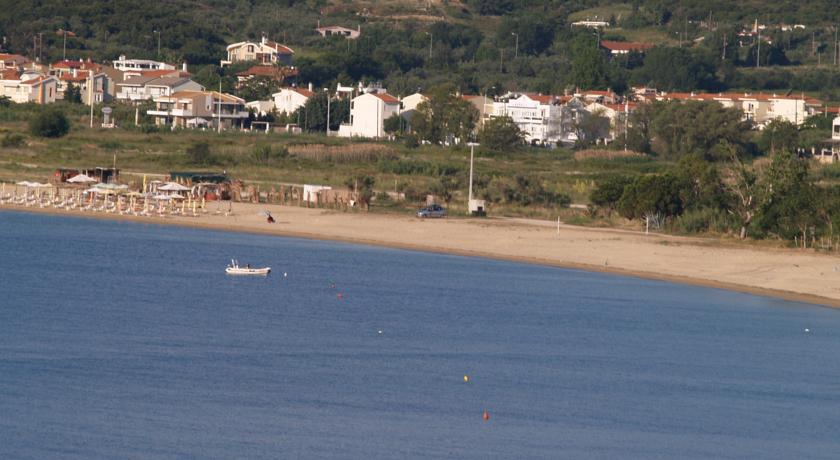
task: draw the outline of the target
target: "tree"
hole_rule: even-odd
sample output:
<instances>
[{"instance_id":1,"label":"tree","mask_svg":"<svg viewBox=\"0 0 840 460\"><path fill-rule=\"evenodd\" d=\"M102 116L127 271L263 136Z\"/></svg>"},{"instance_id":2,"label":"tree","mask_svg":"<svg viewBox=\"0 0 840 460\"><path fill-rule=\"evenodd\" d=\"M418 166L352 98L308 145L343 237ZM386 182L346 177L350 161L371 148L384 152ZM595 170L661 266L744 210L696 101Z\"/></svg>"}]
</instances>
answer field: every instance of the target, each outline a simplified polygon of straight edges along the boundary
<instances>
[{"instance_id":1,"label":"tree","mask_svg":"<svg viewBox=\"0 0 840 460\"><path fill-rule=\"evenodd\" d=\"M737 150L728 145L728 150L730 160L723 183L733 198L729 212L739 218L741 227L739 233L740 239L745 239L749 228L755 215L759 202L756 172L752 168L745 165L739 156Z\"/></svg>"},{"instance_id":2,"label":"tree","mask_svg":"<svg viewBox=\"0 0 840 460\"><path fill-rule=\"evenodd\" d=\"M202 141L200 142L195 142L188 147L186 151L186 155L188 163L197 166L210 166L213 162L213 158L211 153L209 143Z\"/></svg>"},{"instance_id":3,"label":"tree","mask_svg":"<svg viewBox=\"0 0 840 460\"><path fill-rule=\"evenodd\" d=\"M778 151L782 150L790 152L795 151L798 146L798 138L799 136L797 126L789 121L776 119L770 122L759 135L757 144L760 151L773 155Z\"/></svg>"},{"instance_id":4,"label":"tree","mask_svg":"<svg viewBox=\"0 0 840 460\"><path fill-rule=\"evenodd\" d=\"M35 136L42 137L56 138L64 136L69 132L70 126L70 122L61 109L54 107L48 107L36 113L29 121L29 129L31 134Z\"/></svg>"},{"instance_id":5,"label":"tree","mask_svg":"<svg viewBox=\"0 0 840 460\"><path fill-rule=\"evenodd\" d=\"M634 79L637 83L648 85L665 91L705 89L710 90L717 89L717 83L715 79L715 66L701 55L697 55L687 48L661 47L656 47L647 52L644 59L644 65L634 71Z\"/></svg>"},{"instance_id":6,"label":"tree","mask_svg":"<svg viewBox=\"0 0 840 460\"><path fill-rule=\"evenodd\" d=\"M486 147L492 150L502 150L511 149L523 142L523 133L516 124L508 115L504 117L496 117L486 120L479 134L479 141Z\"/></svg>"},{"instance_id":7,"label":"tree","mask_svg":"<svg viewBox=\"0 0 840 460\"><path fill-rule=\"evenodd\" d=\"M807 160L801 159L789 152L781 151L775 155L761 184L765 194L764 199L759 210L759 223L761 228L770 233L789 239L800 237L804 248L807 244L807 234L810 227L816 225L817 219L815 203L816 193L815 188L808 178L808 167Z\"/></svg>"},{"instance_id":8,"label":"tree","mask_svg":"<svg viewBox=\"0 0 840 460\"><path fill-rule=\"evenodd\" d=\"M334 131L338 130L341 123L348 120L350 112L350 102L345 99L330 100L329 104L327 102L327 96L326 92L318 92L313 96L309 97L306 103L297 110L293 118L301 121L301 128L310 132L325 132L327 120L327 109L329 105L330 116L330 130Z\"/></svg>"},{"instance_id":9,"label":"tree","mask_svg":"<svg viewBox=\"0 0 840 460\"><path fill-rule=\"evenodd\" d=\"M433 89L430 93L429 99L419 104L412 119L412 129L420 138L435 144L441 144L467 140L473 131L479 116L477 109L470 103L462 99L456 95L453 86L445 85Z\"/></svg>"},{"instance_id":10,"label":"tree","mask_svg":"<svg viewBox=\"0 0 840 460\"><path fill-rule=\"evenodd\" d=\"M68 82L67 86L64 93L64 100L70 103L74 103L79 104L82 102L81 95L81 91L79 87L75 85L72 82Z\"/></svg>"},{"instance_id":11,"label":"tree","mask_svg":"<svg viewBox=\"0 0 840 460\"><path fill-rule=\"evenodd\" d=\"M619 212L625 217L629 219L641 218L652 213L659 213L667 217L678 216L684 211L683 202L680 196L682 186L678 178L668 173L660 175L639 176L630 184L626 186L618 205Z\"/></svg>"},{"instance_id":12,"label":"tree","mask_svg":"<svg viewBox=\"0 0 840 460\"><path fill-rule=\"evenodd\" d=\"M403 129L404 120L400 115L395 113L383 121L383 128L385 132L391 135L394 135L398 133L402 133Z\"/></svg>"},{"instance_id":13,"label":"tree","mask_svg":"<svg viewBox=\"0 0 840 460\"><path fill-rule=\"evenodd\" d=\"M581 89L598 89L606 87L609 83L606 59L594 37L583 33L573 46L573 53L572 68L570 78L571 83Z\"/></svg>"},{"instance_id":14,"label":"tree","mask_svg":"<svg viewBox=\"0 0 840 460\"><path fill-rule=\"evenodd\" d=\"M449 175L442 175L432 184L431 191L434 195L438 196L443 199L448 208L454 193L460 186L460 182L455 176Z\"/></svg>"},{"instance_id":15,"label":"tree","mask_svg":"<svg viewBox=\"0 0 840 460\"><path fill-rule=\"evenodd\" d=\"M616 208L624 192L625 188L635 180L631 176L615 175L608 177L597 183L595 188L590 194L590 200L593 205L606 209L609 216L612 212Z\"/></svg>"},{"instance_id":16,"label":"tree","mask_svg":"<svg viewBox=\"0 0 840 460\"><path fill-rule=\"evenodd\" d=\"M349 189L354 191L357 195L357 199L365 206L365 210L369 212L370 206L370 202L374 195L375 178L368 175L360 175L349 178L345 183L345 184Z\"/></svg>"},{"instance_id":17,"label":"tree","mask_svg":"<svg viewBox=\"0 0 840 460\"><path fill-rule=\"evenodd\" d=\"M609 137L610 125L610 120L606 117L601 109L591 112L585 111L581 113L582 116L577 119L574 126L578 140L576 144L580 147L592 145L599 139L603 139Z\"/></svg>"},{"instance_id":18,"label":"tree","mask_svg":"<svg viewBox=\"0 0 840 460\"><path fill-rule=\"evenodd\" d=\"M749 151L750 122L742 120L742 112L736 108L726 108L717 102L709 101L669 101L655 103L652 108L655 112L651 121L650 131L653 136L652 151L665 156L679 156L695 152L700 153L708 160L729 157L722 145L726 144L744 152Z\"/></svg>"}]
</instances>

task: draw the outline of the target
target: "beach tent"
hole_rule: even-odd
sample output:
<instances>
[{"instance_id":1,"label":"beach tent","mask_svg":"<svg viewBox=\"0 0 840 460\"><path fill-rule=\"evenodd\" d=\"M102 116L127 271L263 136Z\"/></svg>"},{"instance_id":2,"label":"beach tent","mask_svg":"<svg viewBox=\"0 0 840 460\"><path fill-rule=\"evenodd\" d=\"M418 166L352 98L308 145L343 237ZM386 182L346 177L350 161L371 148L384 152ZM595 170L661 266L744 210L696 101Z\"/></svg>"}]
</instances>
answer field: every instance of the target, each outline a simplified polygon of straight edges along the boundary
<instances>
[{"instance_id":1,"label":"beach tent","mask_svg":"<svg viewBox=\"0 0 840 460\"><path fill-rule=\"evenodd\" d=\"M97 182L97 180L88 176L85 174L79 174L75 176L74 176L67 180L67 182L72 183L84 183Z\"/></svg>"},{"instance_id":2,"label":"beach tent","mask_svg":"<svg viewBox=\"0 0 840 460\"><path fill-rule=\"evenodd\" d=\"M157 188L160 191L189 191L190 188L182 185L175 182L169 182L164 185Z\"/></svg>"},{"instance_id":3,"label":"beach tent","mask_svg":"<svg viewBox=\"0 0 840 460\"><path fill-rule=\"evenodd\" d=\"M96 183L93 187L103 190L111 191L126 190L130 187L124 184L100 183Z\"/></svg>"}]
</instances>

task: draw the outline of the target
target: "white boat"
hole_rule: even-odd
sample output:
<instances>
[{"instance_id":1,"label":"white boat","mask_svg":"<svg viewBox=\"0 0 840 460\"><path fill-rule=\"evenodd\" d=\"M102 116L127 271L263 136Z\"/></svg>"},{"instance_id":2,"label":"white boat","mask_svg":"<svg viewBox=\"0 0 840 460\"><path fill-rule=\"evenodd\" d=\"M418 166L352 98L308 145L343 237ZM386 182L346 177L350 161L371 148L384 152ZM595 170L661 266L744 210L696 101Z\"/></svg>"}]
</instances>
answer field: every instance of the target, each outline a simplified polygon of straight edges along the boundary
<instances>
[{"instance_id":1,"label":"white boat","mask_svg":"<svg viewBox=\"0 0 840 460\"><path fill-rule=\"evenodd\" d=\"M237 260L231 260L231 263L227 266L225 270L226 274L231 275L258 275L265 276L270 273L271 269L270 267L256 268L251 267L248 265L244 267L240 267Z\"/></svg>"}]
</instances>

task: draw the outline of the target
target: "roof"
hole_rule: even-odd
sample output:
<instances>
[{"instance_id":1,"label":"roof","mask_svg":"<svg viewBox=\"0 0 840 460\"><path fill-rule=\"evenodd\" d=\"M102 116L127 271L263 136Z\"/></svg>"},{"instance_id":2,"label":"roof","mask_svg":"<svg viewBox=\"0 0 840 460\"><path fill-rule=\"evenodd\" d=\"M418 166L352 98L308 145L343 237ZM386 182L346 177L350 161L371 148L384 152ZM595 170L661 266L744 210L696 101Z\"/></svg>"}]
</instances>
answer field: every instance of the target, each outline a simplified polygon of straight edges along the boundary
<instances>
[{"instance_id":1,"label":"roof","mask_svg":"<svg viewBox=\"0 0 840 460\"><path fill-rule=\"evenodd\" d=\"M76 82L81 82L86 81L89 77L90 71L80 71L75 76L70 73L65 73L59 78L61 81Z\"/></svg>"},{"instance_id":2,"label":"roof","mask_svg":"<svg viewBox=\"0 0 840 460\"><path fill-rule=\"evenodd\" d=\"M279 53L282 54L294 54L294 51L290 48L284 45L271 41L267 41L264 45L274 49Z\"/></svg>"},{"instance_id":3,"label":"roof","mask_svg":"<svg viewBox=\"0 0 840 460\"><path fill-rule=\"evenodd\" d=\"M162 77L160 78L155 78L150 81L146 82L147 85L158 86L168 86L166 87L176 86L184 83L190 81L190 78L174 77Z\"/></svg>"},{"instance_id":4,"label":"roof","mask_svg":"<svg viewBox=\"0 0 840 460\"><path fill-rule=\"evenodd\" d=\"M400 102L398 99L386 93L379 94L379 93L373 94L375 93L368 93L380 99L386 103L389 104L399 104Z\"/></svg>"},{"instance_id":5,"label":"roof","mask_svg":"<svg viewBox=\"0 0 840 460\"><path fill-rule=\"evenodd\" d=\"M185 71L170 69L159 69L157 70L148 70L138 71L141 75L151 77L159 77L172 76L176 75L179 77L189 77L190 73Z\"/></svg>"},{"instance_id":6,"label":"roof","mask_svg":"<svg viewBox=\"0 0 840 460\"><path fill-rule=\"evenodd\" d=\"M541 104L548 104L555 100L555 96L529 93L524 94L531 99L540 103Z\"/></svg>"},{"instance_id":7,"label":"roof","mask_svg":"<svg viewBox=\"0 0 840 460\"><path fill-rule=\"evenodd\" d=\"M121 83L118 84L123 85L137 85L141 86L147 83L156 79L158 77L144 76L131 76Z\"/></svg>"},{"instance_id":8,"label":"roof","mask_svg":"<svg viewBox=\"0 0 840 460\"><path fill-rule=\"evenodd\" d=\"M21 55L16 54L0 53L0 60L5 62L8 61L27 62L28 60L27 58Z\"/></svg>"},{"instance_id":9,"label":"roof","mask_svg":"<svg viewBox=\"0 0 840 460\"><path fill-rule=\"evenodd\" d=\"M217 91L198 91L186 90L184 91L179 91L174 93L169 97L174 98L193 98L199 96L207 96L209 95L224 102L231 103L245 103L244 99L232 95L221 93Z\"/></svg>"},{"instance_id":10,"label":"roof","mask_svg":"<svg viewBox=\"0 0 840 460\"><path fill-rule=\"evenodd\" d=\"M620 42L616 41L602 40L600 43L602 47L603 47L612 51L644 51L653 47L653 45L645 43L629 42Z\"/></svg>"},{"instance_id":11,"label":"roof","mask_svg":"<svg viewBox=\"0 0 840 460\"><path fill-rule=\"evenodd\" d=\"M55 78L51 76L39 76L39 77L25 81L24 81L19 84L26 85L34 85L39 84L44 81L53 78Z\"/></svg>"},{"instance_id":12,"label":"roof","mask_svg":"<svg viewBox=\"0 0 840 460\"><path fill-rule=\"evenodd\" d=\"M20 73L15 69L6 69L4 70L0 70L0 80L18 80L20 76Z\"/></svg>"},{"instance_id":13,"label":"roof","mask_svg":"<svg viewBox=\"0 0 840 460\"><path fill-rule=\"evenodd\" d=\"M298 74L298 70L293 67L282 67L258 65L251 67L245 71L237 73L237 76L257 76L280 77L293 76Z\"/></svg>"},{"instance_id":14,"label":"roof","mask_svg":"<svg viewBox=\"0 0 840 460\"><path fill-rule=\"evenodd\" d=\"M675 92L673 93L663 93L662 98L667 99L700 100L706 100L719 101L723 100L740 101L760 101L783 100L800 100L810 104L820 105L822 101L811 98L806 98L803 96L789 96L761 93L737 93L733 92L723 93L694 93Z\"/></svg>"}]
</instances>

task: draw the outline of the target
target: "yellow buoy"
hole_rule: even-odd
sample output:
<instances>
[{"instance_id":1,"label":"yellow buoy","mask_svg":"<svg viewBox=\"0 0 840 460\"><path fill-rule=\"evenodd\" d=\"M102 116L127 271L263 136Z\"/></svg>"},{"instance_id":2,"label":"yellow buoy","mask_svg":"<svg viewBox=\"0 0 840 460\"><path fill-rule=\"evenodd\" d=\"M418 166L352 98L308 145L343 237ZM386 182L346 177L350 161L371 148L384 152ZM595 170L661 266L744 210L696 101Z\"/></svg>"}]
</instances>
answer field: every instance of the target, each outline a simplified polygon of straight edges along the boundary
<instances>
[{"instance_id":1,"label":"yellow buoy","mask_svg":"<svg viewBox=\"0 0 840 460\"><path fill-rule=\"evenodd\" d=\"M464 375L463 380L464 378L464 382L469 382L469 377L468 375Z\"/></svg>"}]
</instances>

